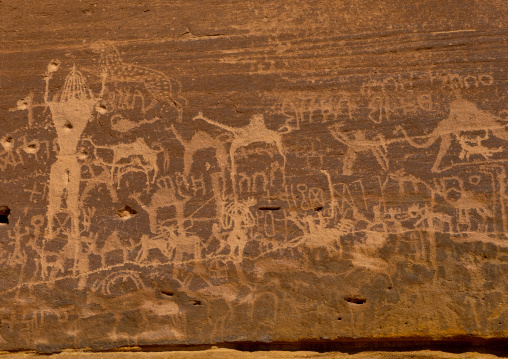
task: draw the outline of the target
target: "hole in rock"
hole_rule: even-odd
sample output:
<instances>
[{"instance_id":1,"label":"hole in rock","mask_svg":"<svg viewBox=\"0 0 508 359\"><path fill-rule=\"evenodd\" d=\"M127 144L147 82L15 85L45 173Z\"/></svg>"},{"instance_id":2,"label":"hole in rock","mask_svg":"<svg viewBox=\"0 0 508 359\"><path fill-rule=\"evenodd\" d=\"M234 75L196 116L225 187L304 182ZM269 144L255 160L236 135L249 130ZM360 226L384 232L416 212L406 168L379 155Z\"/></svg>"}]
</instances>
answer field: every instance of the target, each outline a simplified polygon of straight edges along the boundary
<instances>
[{"instance_id":1,"label":"hole in rock","mask_svg":"<svg viewBox=\"0 0 508 359\"><path fill-rule=\"evenodd\" d=\"M364 304L367 300L367 299L357 296L346 296L348 297L344 297L344 300L350 303L357 304Z\"/></svg>"},{"instance_id":2,"label":"hole in rock","mask_svg":"<svg viewBox=\"0 0 508 359\"><path fill-rule=\"evenodd\" d=\"M7 206L0 206L0 224L9 224L9 221L8 216L9 216L11 211L9 207Z\"/></svg>"},{"instance_id":3,"label":"hole in rock","mask_svg":"<svg viewBox=\"0 0 508 359\"><path fill-rule=\"evenodd\" d=\"M0 143L4 148L5 150L9 150L13 148L13 138L9 136L7 136L2 139Z\"/></svg>"},{"instance_id":4,"label":"hole in rock","mask_svg":"<svg viewBox=\"0 0 508 359\"><path fill-rule=\"evenodd\" d=\"M69 122L67 122L64 126L68 129L72 129L73 127L73 125Z\"/></svg>"},{"instance_id":5,"label":"hole in rock","mask_svg":"<svg viewBox=\"0 0 508 359\"><path fill-rule=\"evenodd\" d=\"M268 211L276 211L281 209L281 207L279 206L263 206L258 208L259 210Z\"/></svg>"},{"instance_id":6,"label":"hole in rock","mask_svg":"<svg viewBox=\"0 0 508 359\"><path fill-rule=\"evenodd\" d=\"M137 214L137 211L132 208L131 207L126 205L126 206L116 210L116 214L121 218L124 219L128 219L132 217Z\"/></svg>"},{"instance_id":7,"label":"hole in rock","mask_svg":"<svg viewBox=\"0 0 508 359\"><path fill-rule=\"evenodd\" d=\"M316 211L321 211L323 208L323 206L318 206L313 209Z\"/></svg>"},{"instance_id":8,"label":"hole in rock","mask_svg":"<svg viewBox=\"0 0 508 359\"><path fill-rule=\"evenodd\" d=\"M192 304L195 306L201 306L202 304L203 303L199 300L191 300Z\"/></svg>"},{"instance_id":9,"label":"hole in rock","mask_svg":"<svg viewBox=\"0 0 508 359\"><path fill-rule=\"evenodd\" d=\"M34 154L38 151L38 147L36 143L31 143L26 146L24 150L25 150L26 153Z\"/></svg>"},{"instance_id":10,"label":"hole in rock","mask_svg":"<svg viewBox=\"0 0 508 359\"><path fill-rule=\"evenodd\" d=\"M107 109L106 109L105 105L100 105L96 107L96 111L101 114L103 114L107 113Z\"/></svg>"},{"instance_id":11,"label":"hole in rock","mask_svg":"<svg viewBox=\"0 0 508 359\"><path fill-rule=\"evenodd\" d=\"M165 291L163 290L159 292L162 294L168 296L174 296L174 293L169 291Z\"/></svg>"},{"instance_id":12,"label":"hole in rock","mask_svg":"<svg viewBox=\"0 0 508 359\"><path fill-rule=\"evenodd\" d=\"M55 72L59 69L60 63L60 61L56 60L52 60L48 66L48 70L50 73Z\"/></svg>"}]
</instances>

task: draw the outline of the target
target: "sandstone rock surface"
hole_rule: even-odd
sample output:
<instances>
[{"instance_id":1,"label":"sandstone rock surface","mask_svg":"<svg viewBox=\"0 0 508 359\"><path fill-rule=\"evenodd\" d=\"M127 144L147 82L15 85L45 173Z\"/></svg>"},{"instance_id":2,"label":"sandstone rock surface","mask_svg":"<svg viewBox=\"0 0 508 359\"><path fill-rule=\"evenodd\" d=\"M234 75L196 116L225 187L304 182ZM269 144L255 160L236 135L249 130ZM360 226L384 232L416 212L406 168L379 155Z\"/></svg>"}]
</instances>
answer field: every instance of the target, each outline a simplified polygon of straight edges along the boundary
<instances>
[{"instance_id":1,"label":"sandstone rock surface","mask_svg":"<svg viewBox=\"0 0 508 359\"><path fill-rule=\"evenodd\" d=\"M500 357L494 355L472 352L457 354L452 354L444 352L427 350L423 351L407 352L366 352L355 354L348 354L337 352L324 353L310 352L293 352L279 351L257 352L250 353L227 349L210 349L201 351L182 351L157 353L135 352L95 353L91 353L76 351L66 351L54 355L55 358L60 359L94 358L99 356L105 359L143 359L147 358L154 359L226 359L230 358L251 359L263 358L278 359L294 358L299 359L410 359L495 359ZM26 359L41 357L35 353L22 353L18 354L9 354L1 358Z\"/></svg>"},{"instance_id":2,"label":"sandstone rock surface","mask_svg":"<svg viewBox=\"0 0 508 359\"><path fill-rule=\"evenodd\" d=\"M252 342L391 340L497 340L508 337L508 128L508 84L506 76L508 4L504 1L387 2L366 0L323 1L50 1L34 2L3 0L1 4L2 27L0 115L0 349L51 352L72 348L112 349L124 346L160 346ZM399 356L385 353L378 358Z\"/></svg>"}]
</instances>

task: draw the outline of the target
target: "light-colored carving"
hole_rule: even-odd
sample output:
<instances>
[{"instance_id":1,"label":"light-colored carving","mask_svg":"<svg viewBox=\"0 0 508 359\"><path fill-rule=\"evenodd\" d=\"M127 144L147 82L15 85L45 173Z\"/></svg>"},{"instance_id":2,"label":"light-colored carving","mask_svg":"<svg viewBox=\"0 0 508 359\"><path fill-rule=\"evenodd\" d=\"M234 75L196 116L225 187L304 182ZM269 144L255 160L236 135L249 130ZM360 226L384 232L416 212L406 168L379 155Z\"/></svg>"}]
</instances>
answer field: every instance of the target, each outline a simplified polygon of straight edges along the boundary
<instances>
[{"instance_id":1,"label":"light-colored carving","mask_svg":"<svg viewBox=\"0 0 508 359\"><path fill-rule=\"evenodd\" d=\"M130 197L137 201L144 210L148 213L150 225L150 229L153 234L158 233L158 225L157 216L159 209L166 207L174 207L176 212L175 217L177 224L177 228L181 235L185 235L185 217L184 213L185 205L189 198L183 195L182 191L178 191L171 178L162 178L157 181L156 191L151 197L149 204L145 205L141 198L141 193L132 193Z\"/></svg>"},{"instance_id":2,"label":"light-colored carving","mask_svg":"<svg viewBox=\"0 0 508 359\"><path fill-rule=\"evenodd\" d=\"M230 255L238 261L241 262L243 258L243 254L245 246L249 240L248 230L255 226L255 219L250 209L256 202L252 199L247 200L249 201L241 202L238 201L226 203L222 212L223 216L221 223L222 228L228 231L222 234L219 234L218 229L215 228L218 238L222 238L220 246L216 252L221 252L224 247L229 246L230 251Z\"/></svg>"},{"instance_id":3,"label":"light-colored carving","mask_svg":"<svg viewBox=\"0 0 508 359\"><path fill-rule=\"evenodd\" d=\"M457 232L461 232L464 227L469 231L471 228L471 214L476 213L481 217L482 223L478 226L480 231L488 230L489 222L491 223L494 216L493 211L489 208L489 204L493 202L491 197L489 198L488 194L478 193L466 188L464 180L455 175L434 180L438 192L444 199L444 200L454 208L457 214Z\"/></svg>"},{"instance_id":4,"label":"light-colored carving","mask_svg":"<svg viewBox=\"0 0 508 359\"><path fill-rule=\"evenodd\" d=\"M110 120L112 129L116 131L123 132L127 132L135 128L140 127L146 124L152 124L157 122L161 120L161 119L157 117L151 120L132 121L123 117L120 115L113 115Z\"/></svg>"},{"instance_id":5,"label":"light-colored carving","mask_svg":"<svg viewBox=\"0 0 508 359\"><path fill-rule=\"evenodd\" d=\"M92 242L91 252L101 257L101 267L106 268L106 255L113 251L120 250L122 254L122 263L126 263L128 261L128 257L129 253L133 250L134 246L130 239L120 237L117 230L115 230L103 241L101 247L99 241L95 240Z\"/></svg>"},{"instance_id":6,"label":"light-colored carving","mask_svg":"<svg viewBox=\"0 0 508 359\"><path fill-rule=\"evenodd\" d=\"M486 160L490 159L494 155L497 153L504 152L502 147L492 149L484 146L482 143L490 138L490 135L487 129L483 135L471 135L462 132L456 137L461 147L461 151L459 155L459 159L465 159L469 161L471 156L479 156Z\"/></svg>"},{"instance_id":7,"label":"light-colored carving","mask_svg":"<svg viewBox=\"0 0 508 359\"><path fill-rule=\"evenodd\" d=\"M233 139L229 150L231 163L231 176L233 191L236 194L236 171L235 156L238 149L257 143L264 143L275 146L282 157L283 157L284 169L286 164L286 156L283 145L282 136L283 133L268 129L265 123L264 116L259 114L251 117L249 124L243 127L232 127L209 119L205 117L200 113L192 119L195 120L200 119L208 123L223 129L233 134Z\"/></svg>"},{"instance_id":8,"label":"light-colored carving","mask_svg":"<svg viewBox=\"0 0 508 359\"><path fill-rule=\"evenodd\" d=\"M59 148L56 161L51 167L50 173L49 186L47 220L47 232L48 238L54 238L54 221L58 213L65 213L70 221L70 233L68 246L73 246L75 267L73 272L77 273L78 255L80 251L79 238L79 188L81 176L81 167L78 160L77 149L81 136L92 116L93 110L104 89L105 78L103 75L102 90L98 98L94 97L92 91L88 88L84 77L74 66L66 78L62 91L54 96L52 100L48 100L49 92L49 82L56 68L50 65L45 78L46 88L44 96L45 102L51 111L53 121L56 131ZM61 208L65 192L66 208Z\"/></svg>"},{"instance_id":9,"label":"light-colored carving","mask_svg":"<svg viewBox=\"0 0 508 359\"><path fill-rule=\"evenodd\" d=\"M199 151L210 148L214 149L216 158L223 175L226 173L226 169L228 165L228 152L223 144L231 139L224 139L219 137L215 137L203 131L197 131L189 141L185 140L172 124L171 129L177 139L184 148L184 172L185 176L189 175L192 167L194 155Z\"/></svg>"},{"instance_id":10,"label":"light-colored carving","mask_svg":"<svg viewBox=\"0 0 508 359\"><path fill-rule=\"evenodd\" d=\"M347 146L347 149L343 164L343 175L353 175L353 166L359 153L371 153L376 159L378 163L384 171L388 171L389 164L387 154L386 142L384 138L381 134L377 134L374 138L368 139L365 131L360 129L354 131L346 132L342 129L344 125L343 122L329 127L329 131L335 139Z\"/></svg>"},{"instance_id":11,"label":"light-colored carving","mask_svg":"<svg viewBox=\"0 0 508 359\"><path fill-rule=\"evenodd\" d=\"M82 168L87 168L86 177L81 180L86 183L81 195L80 199L82 203L87 200L93 190L105 186L113 201L117 203L118 199L116 189L111 180L112 176L112 169L105 163L97 159L93 159L85 153L87 151L81 151L83 161Z\"/></svg>"},{"instance_id":12,"label":"light-colored carving","mask_svg":"<svg viewBox=\"0 0 508 359\"><path fill-rule=\"evenodd\" d=\"M107 74L109 80L115 82L127 82L141 83L153 98L162 103L166 103L175 108L178 113L178 120L181 121L183 114L183 108L187 101L180 95L180 84L177 80L171 79L161 72L141 66L124 62L119 53L118 49L111 43L101 41L93 44L92 49L101 55L100 62L101 71Z\"/></svg>"},{"instance_id":13,"label":"light-colored carving","mask_svg":"<svg viewBox=\"0 0 508 359\"><path fill-rule=\"evenodd\" d=\"M100 149L111 151L113 152L113 158L111 163L110 178L110 183L116 183L117 188L120 188L122 177L132 172L141 172L146 176L148 185L155 183L158 173L158 168L157 159L159 151L150 148L144 138L138 138L130 143L122 143L114 145L98 145L92 139L87 139L93 146L95 150Z\"/></svg>"},{"instance_id":14,"label":"light-colored carving","mask_svg":"<svg viewBox=\"0 0 508 359\"><path fill-rule=\"evenodd\" d=\"M427 138L423 143L419 143L409 136L403 128L399 126L396 130L402 133L411 146L418 148L429 148L439 139L441 140L438 154L432 167L432 172L440 172L444 170L441 166L441 162L448 151L452 143L453 135L457 138L461 137L464 142L462 133L466 132L483 131L492 133L492 135L503 140L508 140L508 131L502 121L486 111L480 109L473 103L462 99L458 99L450 103L450 112L448 117L440 122L436 128L429 135L416 137L417 138ZM492 150L488 150L484 147L476 146L478 148L472 150L471 146L467 145L461 149L464 151L470 150L483 153L485 158L492 154Z\"/></svg>"},{"instance_id":15,"label":"light-colored carving","mask_svg":"<svg viewBox=\"0 0 508 359\"><path fill-rule=\"evenodd\" d=\"M312 93L298 92L289 94L285 92L281 95L275 111L285 116L285 125L282 127L290 130L300 130L301 125L316 123L316 124L334 122L342 115L352 120L356 104L351 93L340 91L333 94L324 94L326 95Z\"/></svg>"}]
</instances>

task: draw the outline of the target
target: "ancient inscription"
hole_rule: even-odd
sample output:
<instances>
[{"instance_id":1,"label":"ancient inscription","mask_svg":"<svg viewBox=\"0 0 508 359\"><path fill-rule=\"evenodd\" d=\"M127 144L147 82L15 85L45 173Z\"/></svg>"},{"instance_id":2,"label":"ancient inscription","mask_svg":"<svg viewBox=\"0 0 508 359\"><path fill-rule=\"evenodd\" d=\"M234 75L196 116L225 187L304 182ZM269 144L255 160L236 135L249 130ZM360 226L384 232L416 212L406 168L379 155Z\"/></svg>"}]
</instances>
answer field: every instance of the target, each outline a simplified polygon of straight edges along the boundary
<instances>
[{"instance_id":1,"label":"ancient inscription","mask_svg":"<svg viewBox=\"0 0 508 359\"><path fill-rule=\"evenodd\" d=\"M475 334L489 336L508 333L506 284L508 213L507 108L483 104L474 94L496 87L500 80L494 72L450 71L408 72L341 77L333 90L274 91L260 95L262 106L232 115L185 94L184 80L138 63L113 42L99 41L86 48L96 56L91 64L49 59L42 86L33 89L22 99L11 97L10 114L23 117L23 124L0 139L0 172L5 173L4 186L15 183L25 204L0 203L1 266L7 277L0 285L0 343L15 341L15 348L48 342L54 334L47 330L58 323L63 347L106 341L125 344L163 342L216 342L240 339L247 333L261 340L292 336L283 331L300 323L294 337L333 337L447 335ZM425 309L420 319L399 326L405 310L414 314L420 307ZM34 170L22 178L8 174L29 167ZM309 329L301 323L320 323ZM433 301L447 302L438 308Z\"/></svg>"}]
</instances>

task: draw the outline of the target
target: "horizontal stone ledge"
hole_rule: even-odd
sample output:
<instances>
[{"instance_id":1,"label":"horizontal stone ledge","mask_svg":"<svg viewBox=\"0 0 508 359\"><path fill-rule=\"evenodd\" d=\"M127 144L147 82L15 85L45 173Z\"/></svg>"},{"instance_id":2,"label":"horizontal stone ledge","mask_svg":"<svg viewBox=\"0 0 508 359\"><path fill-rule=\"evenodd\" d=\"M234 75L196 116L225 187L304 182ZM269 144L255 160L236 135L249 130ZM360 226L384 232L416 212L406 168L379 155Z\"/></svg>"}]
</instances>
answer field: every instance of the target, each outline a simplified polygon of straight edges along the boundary
<instances>
[{"instance_id":1,"label":"horizontal stone ledge","mask_svg":"<svg viewBox=\"0 0 508 359\"><path fill-rule=\"evenodd\" d=\"M351 354L337 351L322 353L311 351L256 351L252 352L239 350L214 347L210 349L200 350L186 350L154 352L142 352L140 347L131 347L122 349L126 351L106 352L89 352L74 350L67 350L51 356L57 359L90 358L113 359L143 359L147 358L160 359L178 359L182 358L199 359L248 358L246 359L267 358L303 358L308 359L313 358L326 359L324 358L337 359L405 359L407 358L418 359L492 359L504 357L491 354L487 354L475 352L455 353L449 353L441 351L428 350L414 351L367 351ZM0 357L5 358L29 358L40 357L40 354L32 352L21 352L17 353L7 353L4 355L0 352Z\"/></svg>"},{"instance_id":2,"label":"horizontal stone ledge","mask_svg":"<svg viewBox=\"0 0 508 359\"><path fill-rule=\"evenodd\" d=\"M296 341L274 341L270 342L248 341L240 341L209 344L161 344L153 345L115 346L115 342L100 343L88 348L65 349L54 346L39 345L36 350L0 351L0 358L4 355L57 355L59 359L78 354L89 356L98 356L108 358L135 358L139 357L182 358L214 358L208 355L221 353L242 358L246 355L251 354L253 359L264 353L270 352L270 357L283 358L312 358L316 357L351 358L459 358L481 358L507 357L508 351L508 338L485 338L469 336L456 336L442 339L423 337L371 338L338 338L334 340L326 339L307 339ZM429 356L430 353L437 356Z\"/></svg>"}]
</instances>

